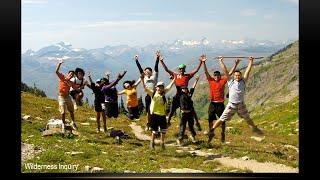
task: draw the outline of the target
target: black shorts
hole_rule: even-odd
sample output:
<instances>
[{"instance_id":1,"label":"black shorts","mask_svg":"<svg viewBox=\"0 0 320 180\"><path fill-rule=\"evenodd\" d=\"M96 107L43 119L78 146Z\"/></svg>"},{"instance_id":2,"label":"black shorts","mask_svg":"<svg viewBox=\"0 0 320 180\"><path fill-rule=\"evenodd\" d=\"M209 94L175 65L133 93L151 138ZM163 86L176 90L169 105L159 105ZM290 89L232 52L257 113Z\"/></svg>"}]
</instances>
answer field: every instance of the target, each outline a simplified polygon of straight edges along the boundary
<instances>
[{"instance_id":1,"label":"black shorts","mask_svg":"<svg viewBox=\"0 0 320 180\"><path fill-rule=\"evenodd\" d=\"M208 118L209 122L211 122L215 120L221 116L225 108L224 103L222 102L211 102L208 109Z\"/></svg>"},{"instance_id":2,"label":"black shorts","mask_svg":"<svg viewBox=\"0 0 320 180\"><path fill-rule=\"evenodd\" d=\"M127 115L131 120L135 119L139 119L139 117L140 115L138 106L134 107L127 107L128 111L128 114Z\"/></svg>"},{"instance_id":3,"label":"black shorts","mask_svg":"<svg viewBox=\"0 0 320 180\"><path fill-rule=\"evenodd\" d=\"M166 133L167 129L167 127L166 116L162 116L154 114L149 115L151 116L151 120L150 125L152 132L155 133L159 132L159 126L160 128L160 132L165 133Z\"/></svg>"},{"instance_id":4,"label":"black shorts","mask_svg":"<svg viewBox=\"0 0 320 180\"><path fill-rule=\"evenodd\" d=\"M83 91L80 89L75 89L71 91L70 90L70 94L74 100L76 97L75 98L76 94L78 94Z\"/></svg>"},{"instance_id":5,"label":"black shorts","mask_svg":"<svg viewBox=\"0 0 320 180\"><path fill-rule=\"evenodd\" d=\"M94 103L94 108L96 112L103 112L103 110L101 104L102 103Z\"/></svg>"},{"instance_id":6,"label":"black shorts","mask_svg":"<svg viewBox=\"0 0 320 180\"><path fill-rule=\"evenodd\" d=\"M115 117L113 118L117 118L119 114L118 103L114 103L106 102L105 105L106 105L106 109L105 111L108 118Z\"/></svg>"}]
</instances>

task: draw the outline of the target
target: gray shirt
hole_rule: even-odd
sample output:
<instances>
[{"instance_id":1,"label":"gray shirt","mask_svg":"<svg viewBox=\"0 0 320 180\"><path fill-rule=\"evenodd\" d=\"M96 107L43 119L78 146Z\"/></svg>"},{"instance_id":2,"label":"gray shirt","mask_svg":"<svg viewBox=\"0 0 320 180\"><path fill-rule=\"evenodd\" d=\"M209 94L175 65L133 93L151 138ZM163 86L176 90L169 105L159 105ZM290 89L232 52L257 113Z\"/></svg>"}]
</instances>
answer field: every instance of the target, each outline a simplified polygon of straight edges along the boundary
<instances>
[{"instance_id":1,"label":"gray shirt","mask_svg":"<svg viewBox=\"0 0 320 180\"><path fill-rule=\"evenodd\" d=\"M229 93L229 102L234 103L240 103L244 101L245 84L244 80L242 78L239 82L236 80L232 79L228 81Z\"/></svg>"},{"instance_id":2,"label":"gray shirt","mask_svg":"<svg viewBox=\"0 0 320 180\"><path fill-rule=\"evenodd\" d=\"M154 89L156 84L158 80L158 72L153 72L152 76L149 77L145 76L144 78L144 82L147 88L151 89L152 90Z\"/></svg>"}]
</instances>

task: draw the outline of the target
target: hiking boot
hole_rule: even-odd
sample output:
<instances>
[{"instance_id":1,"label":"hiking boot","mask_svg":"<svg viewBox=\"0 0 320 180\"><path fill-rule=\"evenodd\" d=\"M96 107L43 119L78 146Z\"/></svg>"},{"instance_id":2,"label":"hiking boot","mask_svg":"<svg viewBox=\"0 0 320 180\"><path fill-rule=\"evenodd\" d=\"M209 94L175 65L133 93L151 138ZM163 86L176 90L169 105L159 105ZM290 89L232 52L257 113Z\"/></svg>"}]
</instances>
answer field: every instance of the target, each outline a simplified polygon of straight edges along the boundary
<instances>
[{"instance_id":1,"label":"hiking boot","mask_svg":"<svg viewBox=\"0 0 320 180\"><path fill-rule=\"evenodd\" d=\"M165 150L165 144L164 143L160 143L161 149L164 150Z\"/></svg>"},{"instance_id":2,"label":"hiking boot","mask_svg":"<svg viewBox=\"0 0 320 180\"><path fill-rule=\"evenodd\" d=\"M153 150L155 149L155 143L152 141L150 141L150 149Z\"/></svg>"},{"instance_id":3,"label":"hiking boot","mask_svg":"<svg viewBox=\"0 0 320 180\"><path fill-rule=\"evenodd\" d=\"M221 142L224 143L225 141L225 133L221 133Z\"/></svg>"},{"instance_id":4,"label":"hiking boot","mask_svg":"<svg viewBox=\"0 0 320 180\"><path fill-rule=\"evenodd\" d=\"M182 146L183 140L181 139L177 139L177 144L178 146Z\"/></svg>"},{"instance_id":5,"label":"hiking boot","mask_svg":"<svg viewBox=\"0 0 320 180\"><path fill-rule=\"evenodd\" d=\"M207 141L208 145L212 140L215 135L213 131L214 130L210 130L208 133L208 143Z\"/></svg>"},{"instance_id":6,"label":"hiking boot","mask_svg":"<svg viewBox=\"0 0 320 180\"><path fill-rule=\"evenodd\" d=\"M264 135L264 133L256 126L252 128L252 132L257 135L260 136Z\"/></svg>"},{"instance_id":7,"label":"hiking boot","mask_svg":"<svg viewBox=\"0 0 320 180\"><path fill-rule=\"evenodd\" d=\"M195 136L191 136L193 135L189 136L192 142L192 143L196 143L196 141Z\"/></svg>"}]
</instances>

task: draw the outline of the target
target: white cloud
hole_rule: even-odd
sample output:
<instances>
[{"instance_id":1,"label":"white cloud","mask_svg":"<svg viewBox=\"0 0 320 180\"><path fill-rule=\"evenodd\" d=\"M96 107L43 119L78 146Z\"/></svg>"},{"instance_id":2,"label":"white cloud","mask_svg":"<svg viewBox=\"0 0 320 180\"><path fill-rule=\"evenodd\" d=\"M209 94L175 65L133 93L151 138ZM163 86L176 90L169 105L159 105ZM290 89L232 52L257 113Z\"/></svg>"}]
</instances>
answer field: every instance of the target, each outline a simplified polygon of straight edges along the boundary
<instances>
[{"instance_id":1,"label":"white cloud","mask_svg":"<svg viewBox=\"0 0 320 180\"><path fill-rule=\"evenodd\" d=\"M257 14L255 9L244 9L246 10L243 10L239 13L243 16L255 16Z\"/></svg>"},{"instance_id":2,"label":"white cloud","mask_svg":"<svg viewBox=\"0 0 320 180\"><path fill-rule=\"evenodd\" d=\"M299 3L299 0L284 0L284 1L295 4L296 5L300 4Z\"/></svg>"},{"instance_id":3,"label":"white cloud","mask_svg":"<svg viewBox=\"0 0 320 180\"><path fill-rule=\"evenodd\" d=\"M22 4L46 4L49 2L46 0L22 0Z\"/></svg>"}]
</instances>

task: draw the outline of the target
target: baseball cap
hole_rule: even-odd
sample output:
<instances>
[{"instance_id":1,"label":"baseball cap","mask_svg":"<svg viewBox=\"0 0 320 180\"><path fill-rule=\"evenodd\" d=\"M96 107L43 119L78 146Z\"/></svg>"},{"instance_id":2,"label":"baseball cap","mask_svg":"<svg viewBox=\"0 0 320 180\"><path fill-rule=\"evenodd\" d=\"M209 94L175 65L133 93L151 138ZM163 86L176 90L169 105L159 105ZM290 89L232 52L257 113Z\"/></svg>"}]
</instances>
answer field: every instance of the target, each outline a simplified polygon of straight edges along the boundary
<instances>
[{"instance_id":1,"label":"baseball cap","mask_svg":"<svg viewBox=\"0 0 320 180\"><path fill-rule=\"evenodd\" d=\"M156 85L156 87L160 86L164 86L164 82L158 82Z\"/></svg>"},{"instance_id":2,"label":"baseball cap","mask_svg":"<svg viewBox=\"0 0 320 180\"><path fill-rule=\"evenodd\" d=\"M180 69L182 69L186 68L186 65L185 64L181 64L177 67Z\"/></svg>"}]
</instances>

